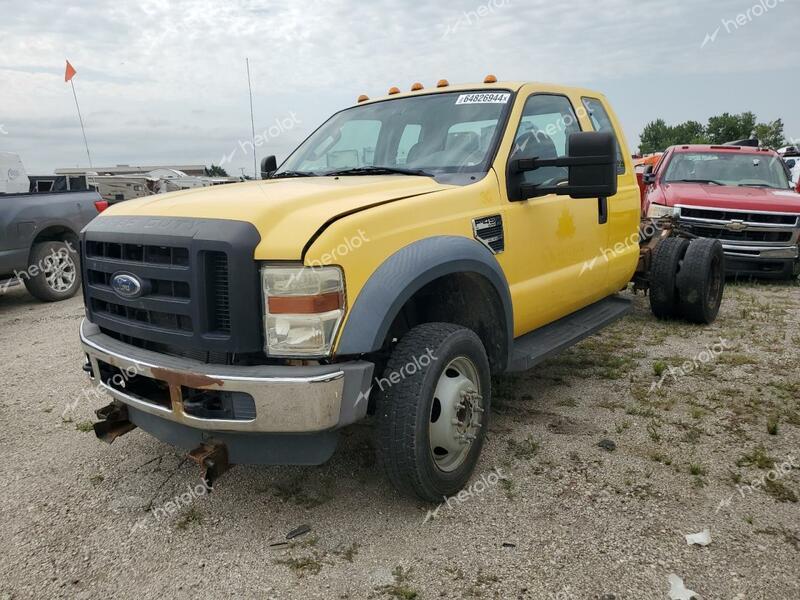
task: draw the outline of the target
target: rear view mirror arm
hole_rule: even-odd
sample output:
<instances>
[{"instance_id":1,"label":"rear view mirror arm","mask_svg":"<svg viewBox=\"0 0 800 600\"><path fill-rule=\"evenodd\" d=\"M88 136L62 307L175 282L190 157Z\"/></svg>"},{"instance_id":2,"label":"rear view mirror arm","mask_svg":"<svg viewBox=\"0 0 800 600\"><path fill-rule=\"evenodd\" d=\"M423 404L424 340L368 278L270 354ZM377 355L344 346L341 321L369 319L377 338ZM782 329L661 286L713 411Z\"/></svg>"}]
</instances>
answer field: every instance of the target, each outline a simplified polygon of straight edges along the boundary
<instances>
[{"instance_id":1,"label":"rear view mirror arm","mask_svg":"<svg viewBox=\"0 0 800 600\"><path fill-rule=\"evenodd\" d=\"M545 167L561 167L584 166L602 166L615 164L615 161L609 161L607 157L599 156L567 157L551 159L541 159L537 157L513 160L511 168L513 174L536 170Z\"/></svg>"}]
</instances>

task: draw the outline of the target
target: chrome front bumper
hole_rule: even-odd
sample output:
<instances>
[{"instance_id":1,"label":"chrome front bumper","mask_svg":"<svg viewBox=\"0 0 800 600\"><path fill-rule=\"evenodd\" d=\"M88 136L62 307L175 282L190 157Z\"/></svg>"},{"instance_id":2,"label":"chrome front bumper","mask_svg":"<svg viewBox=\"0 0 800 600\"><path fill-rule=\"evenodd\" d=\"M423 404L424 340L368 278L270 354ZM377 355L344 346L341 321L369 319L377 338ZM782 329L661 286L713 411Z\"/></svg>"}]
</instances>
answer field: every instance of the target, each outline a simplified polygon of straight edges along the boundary
<instances>
[{"instance_id":1,"label":"chrome front bumper","mask_svg":"<svg viewBox=\"0 0 800 600\"><path fill-rule=\"evenodd\" d=\"M773 247L723 243L723 248L726 255L739 258L744 258L770 260L797 260L800 256L800 251L796 245L792 246Z\"/></svg>"},{"instance_id":2,"label":"chrome front bumper","mask_svg":"<svg viewBox=\"0 0 800 600\"><path fill-rule=\"evenodd\" d=\"M238 366L212 365L189 359L168 356L123 343L102 333L97 326L84 320L80 327L81 344L91 366L92 383L119 401L142 412L195 429L209 431L255 433L307 433L333 430L365 417L373 365L365 360L319 366ZM202 418L186 413L183 403L183 388L242 393L253 397L256 418L246 420ZM169 390L169 406L125 391L102 380L101 361L131 376L144 376L165 384Z\"/></svg>"}]
</instances>

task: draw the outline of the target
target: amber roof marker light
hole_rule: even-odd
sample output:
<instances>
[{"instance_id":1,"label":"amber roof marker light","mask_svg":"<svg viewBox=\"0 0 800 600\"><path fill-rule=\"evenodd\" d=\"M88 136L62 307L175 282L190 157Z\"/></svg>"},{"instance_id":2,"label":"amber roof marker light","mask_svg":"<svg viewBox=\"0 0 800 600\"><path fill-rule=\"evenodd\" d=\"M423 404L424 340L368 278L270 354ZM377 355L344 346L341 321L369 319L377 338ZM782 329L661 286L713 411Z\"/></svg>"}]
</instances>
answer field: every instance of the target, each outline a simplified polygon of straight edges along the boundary
<instances>
[{"instance_id":1,"label":"amber roof marker light","mask_svg":"<svg viewBox=\"0 0 800 600\"><path fill-rule=\"evenodd\" d=\"M358 97L357 102L360 103L364 102L369 100L369 97L367 95L363 94Z\"/></svg>"},{"instance_id":2,"label":"amber roof marker light","mask_svg":"<svg viewBox=\"0 0 800 600\"><path fill-rule=\"evenodd\" d=\"M448 80L444 79L440 79L437 83L437 88L447 87L450 85L449 84Z\"/></svg>"},{"instance_id":3,"label":"amber roof marker light","mask_svg":"<svg viewBox=\"0 0 800 600\"><path fill-rule=\"evenodd\" d=\"M484 82L484 83L489 84L495 83L497 82L497 78L494 74L490 74L485 77Z\"/></svg>"},{"instance_id":4,"label":"amber roof marker light","mask_svg":"<svg viewBox=\"0 0 800 600\"><path fill-rule=\"evenodd\" d=\"M388 94L391 95L399 94L400 93L400 89L398 87L394 86L388 90Z\"/></svg>"},{"instance_id":5,"label":"amber roof marker light","mask_svg":"<svg viewBox=\"0 0 800 600\"><path fill-rule=\"evenodd\" d=\"M419 82L415 82L411 87L411 91L418 91L424 89L424 88L423 84Z\"/></svg>"}]
</instances>

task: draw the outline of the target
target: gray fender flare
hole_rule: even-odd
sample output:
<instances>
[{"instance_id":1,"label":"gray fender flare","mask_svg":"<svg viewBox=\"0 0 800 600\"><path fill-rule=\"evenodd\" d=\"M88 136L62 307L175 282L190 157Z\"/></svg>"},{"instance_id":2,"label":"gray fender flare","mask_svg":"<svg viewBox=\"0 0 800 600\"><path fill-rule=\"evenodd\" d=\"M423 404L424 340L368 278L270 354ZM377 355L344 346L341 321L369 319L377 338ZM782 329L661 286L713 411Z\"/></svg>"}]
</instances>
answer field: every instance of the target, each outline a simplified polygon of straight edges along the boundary
<instances>
[{"instance_id":1,"label":"gray fender flare","mask_svg":"<svg viewBox=\"0 0 800 600\"><path fill-rule=\"evenodd\" d=\"M340 355L357 355L377 351L381 348L391 326L404 304L420 289L437 278L454 273L475 273L483 276L493 284L503 306L509 358L513 339L513 312L509 287L503 271L493 254L482 244L472 239L455 236L438 236L415 242L399 250L384 261L369 278L352 306L336 351Z\"/></svg>"}]
</instances>

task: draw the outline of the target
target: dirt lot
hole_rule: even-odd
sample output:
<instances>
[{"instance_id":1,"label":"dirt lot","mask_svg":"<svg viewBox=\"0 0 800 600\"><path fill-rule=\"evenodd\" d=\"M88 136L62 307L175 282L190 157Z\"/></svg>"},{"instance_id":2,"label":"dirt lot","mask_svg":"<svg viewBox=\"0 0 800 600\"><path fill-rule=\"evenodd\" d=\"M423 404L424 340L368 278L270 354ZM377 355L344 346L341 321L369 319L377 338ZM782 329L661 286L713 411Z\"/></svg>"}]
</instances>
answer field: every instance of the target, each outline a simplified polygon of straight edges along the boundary
<instances>
[{"instance_id":1,"label":"dirt lot","mask_svg":"<svg viewBox=\"0 0 800 600\"><path fill-rule=\"evenodd\" d=\"M551 362L520 377L497 380L490 436L469 495L449 502L425 523L429 507L397 496L375 467L366 426L347 431L335 458L319 468L237 467L224 476L210 495L197 490L199 472L179 453L136 430L108 446L94 438L89 425L102 400L88 401L76 331L83 312L80 299L44 306L16 288L0 298L2 462L0 496L0 599L35 597L117 597L400 598L667 599L668 577L675 573L703 599L800 599L800 289L786 285L729 286L720 320L709 329L654 321L643 298L638 298L634 315ZM684 536L709 528L713 540L707 547L688 546ZM286 546L269 546L303 523L312 530Z\"/></svg>"}]
</instances>

